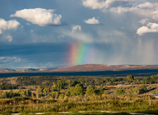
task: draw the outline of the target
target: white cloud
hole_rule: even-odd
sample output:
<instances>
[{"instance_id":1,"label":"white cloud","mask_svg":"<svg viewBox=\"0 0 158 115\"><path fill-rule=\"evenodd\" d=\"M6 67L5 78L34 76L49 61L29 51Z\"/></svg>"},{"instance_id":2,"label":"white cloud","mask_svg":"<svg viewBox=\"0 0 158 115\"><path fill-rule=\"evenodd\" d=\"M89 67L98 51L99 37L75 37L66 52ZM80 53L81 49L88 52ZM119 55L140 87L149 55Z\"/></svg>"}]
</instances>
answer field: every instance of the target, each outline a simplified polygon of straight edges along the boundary
<instances>
[{"instance_id":1,"label":"white cloud","mask_svg":"<svg viewBox=\"0 0 158 115\"><path fill-rule=\"evenodd\" d=\"M119 14L127 12L132 12L139 15L151 18L155 20L158 20L158 3L154 3L146 2L135 6L127 7L123 7L119 6L117 7L113 7L109 9L111 12L114 12Z\"/></svg>"},{"instance_id":2,"label":"white cloud","mask_svg":"<svg viewBox=\"0 0 158 115\"><path fill-rule=\"evenodd\" d=\"M83 0L82 4L86 7L87 7L94 9L98 9L107 8L116 0L108 0L104 1L94 0Z\"/></svg>"},{"instance_id":3,"label":"white cloud","mask_svg":"<svg viewBox=\"0 0 158 115\"><path fill-rule=\"evenodd\" d=\"M99 24L100 23L99 20L95 19L95 17L94 17L92 18L91 18L87 20L84 21L85 23L90 24Z\"/></svg>"},{"instance_id":4,"label":"white cloud","mask_svg":"<svg viewBox=\"0 0 158 115\"><path fill-rule=\"evenodd\" d=\"M72 32L79 31L77 30L81 31L82 29L80 25L73 25L72 28Z\"/></svg>"},{"instance_id":5,"label":"white cloud","mask_svg":"<svg viewBox=\"0 0 158 115\"><path fill-rule=\"evenodd\" d=\"M83 6L88 7L92 9L107 9L112 6L115 5L122 5L118 3L120 3L134 1L132 0L82 0L82 2Z\"/></svg>"},{"instance_id":6,"label":"white cloud","mask_svg":"<svg viewBox=\"0 0 158 115\"><path fill-rule=\"evenodd\" d=\"M148 23L148 19L143 19L139 21L142 25L143 23L143 25Z\"/></svg>"},{"instance_id":7,"label":"white cloud","mask_svg":"<svg viewBox=\"0 0 158 115\"><path fill-rule=\"evenodd\" d=\"M9 35L5 38L10 42L12 41L12 36Z\"/></svg>"},{"instance_id":8,"label":"white cloud","mask_svg":"<svg viewBox=\"0 0 158 115\"><path fill-rule=\"evenodd\" d=\"M4 19L0 18L0 33L1 35L3 31L12 29L16 30L17 28L20 24L18 21L14 20L5 21Z\"/></svg>"},{"instance_id":9,"label":"white cloud","mask_svg":"<svg viewBox=\"0 0 158 115\"><path fill-rule=\"evenodd\" d=\"M134 0L100 0L102 1L98 0L83 0L82 3L85 7L88 7L92 9L101 9L103 11L108 11L120 14L127 12L132 12L142 16L149 17L155 20L158 20L158 3L142 2L140 3ZM130 3L128 4L123 4L123 2ZM122 1L122 4L119 4L119 2L121 3Z\"/></svg>"},{"instance_id":10,"label":"white cloud","mask_svg":"<svg viewBox=\"0 0 158 115\"><path fill-rule=\"evenodd\" d=\"M15 14L10 15L10 17L19 17L24 19L31 23L36 24L40 26L55 25L61 25L61 20L62 16L58 14L54 14L54 10L52 9L47 9L49 10L41 8L40 8L37 8L33 9L25 9L17 11L16 12Z\"/></svg>"},{"instance_id":11,"label":"white cloud","mask_svg":"<svg viewBox=\"0 0 158 115\"><path fill-rule=\"evenodd\" d=\"M137 32L138 35L142 35L146 33L149 33L158 32L158 24L156 23L148 23L147 26L143 26L138 29Z\"/></svg>"}]
</instances>

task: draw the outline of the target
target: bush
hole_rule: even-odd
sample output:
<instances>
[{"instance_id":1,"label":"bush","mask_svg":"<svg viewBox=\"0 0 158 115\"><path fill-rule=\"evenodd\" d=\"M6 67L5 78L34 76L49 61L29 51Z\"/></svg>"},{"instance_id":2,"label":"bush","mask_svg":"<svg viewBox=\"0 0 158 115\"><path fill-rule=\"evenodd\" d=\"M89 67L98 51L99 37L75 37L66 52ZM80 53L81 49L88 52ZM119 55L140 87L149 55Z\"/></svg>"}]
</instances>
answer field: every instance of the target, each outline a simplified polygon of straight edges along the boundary
<instances>
[{"instance_id":1,"label":"bush","mask_svg":"<svg viewBox=\"0 0 158 115\"><path fill-rule=\"evenodd\" d=\"M94 89L91 87L87 87L86 92L87 95L90 96L94 93Z\"/></svg>"},{"instance_id":2,"label":"bush","mask_svg":"<svg viewBox=\"0 0 158 115\"><path fill-rule=\"evenodd\" d=\"M143 93L147 92L147 87L146 86L142 86L141 89L141 93Z\"/></svg>"},{"instance_id":3,"label":"bush","mask_svg":"<svg viewBox=\"0 0 158 115\"><path fill-rule=\"evenodd\" d=\"M125 90L121 89L117 89L115 92L115 95L121 95L125 94Z\"/></svg>"},{"instance_id":4,"label":"bush","mask_svg":"<svg viewBox=\"0 0 158 115\"><path fill-rule=\"evenodd\" d=\"M99 88L93 92L97 95L102 95L104 91L102 88Z\"/></svg>"}]
</instances>

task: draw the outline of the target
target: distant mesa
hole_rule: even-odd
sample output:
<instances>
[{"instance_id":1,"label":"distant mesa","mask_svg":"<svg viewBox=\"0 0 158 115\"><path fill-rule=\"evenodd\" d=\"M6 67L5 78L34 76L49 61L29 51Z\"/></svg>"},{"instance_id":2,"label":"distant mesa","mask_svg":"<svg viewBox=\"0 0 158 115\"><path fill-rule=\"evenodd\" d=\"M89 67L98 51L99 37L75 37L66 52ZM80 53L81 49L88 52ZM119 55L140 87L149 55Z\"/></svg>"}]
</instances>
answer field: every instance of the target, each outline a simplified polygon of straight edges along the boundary
<instances>
[{"instance_id":1,"label":"distant mesa","mask_svg":"<svg viewBox=\"0 0 158 115\"><path fill-rule=\"evenodd\" d=\"M97 64L85 64L83 65L78 65L67 67L63 67L55 69L49 68L32 69L24 69L26 68L22 69L0 69L0 73L28 73L43 72L77 72L92 71L112 71L127 70L131 70L146 69L158 69L158 66L156 65L150 66L152 65L113 65Z\"/></svg>"},{"instance_id":2,"label":"distant mesa","mask_svg":"<svg viewBox=\"0 0 158 115\"><path fill-rule=\"evenodd\" d=\"M75 72L86 71L111 71L126 70L130 70L145 69L158 69L158 66L146 66L148 65L144 66L144 65L135 66L131 65L133 66L129 65L113 65L97 64L86 64L84 65L77 65L69 67L67 67L59 68L52 71L59 72L65 72L63 71L68 72L69 72L73 71L71 72L77 71Z\"/></svg>"}]
</instances>

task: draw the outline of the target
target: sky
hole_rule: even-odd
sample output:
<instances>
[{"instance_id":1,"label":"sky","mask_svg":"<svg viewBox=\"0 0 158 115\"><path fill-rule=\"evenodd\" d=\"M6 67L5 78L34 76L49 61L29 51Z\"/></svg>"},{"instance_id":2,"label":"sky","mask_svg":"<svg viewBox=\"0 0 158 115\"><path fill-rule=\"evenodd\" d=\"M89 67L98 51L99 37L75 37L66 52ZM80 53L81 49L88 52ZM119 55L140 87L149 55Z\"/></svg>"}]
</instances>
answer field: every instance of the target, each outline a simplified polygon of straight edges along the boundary
<instances>
[{"instance_id":1,"label":"sky","mask_svg":"<svg viewBox=\"0 0 158 115\"><path fill-rule=\"evenodd\" d=\"M54 68L85 64L96 64L119 65L158 65L158 0L0 0L0 69L9 68Z\"/></svg>"}]
</instances>

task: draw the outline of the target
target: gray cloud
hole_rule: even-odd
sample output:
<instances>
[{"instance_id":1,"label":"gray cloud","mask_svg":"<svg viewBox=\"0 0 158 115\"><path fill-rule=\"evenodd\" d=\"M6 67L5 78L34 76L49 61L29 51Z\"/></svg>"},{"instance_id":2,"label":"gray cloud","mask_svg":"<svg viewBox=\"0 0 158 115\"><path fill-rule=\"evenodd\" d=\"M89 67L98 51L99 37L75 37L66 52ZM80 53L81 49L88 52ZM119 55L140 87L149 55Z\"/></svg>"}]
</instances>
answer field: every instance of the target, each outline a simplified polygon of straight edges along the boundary
<instances>
[{"instance_id":1,"label":"gray cloud","mask_svg":"<svg viewBox=\"0 0 158 115\"><path fill-rule=\"evenodd\" d=\"M145 24L149 23L148 22L148 19L141 19L139 22L144 25Z\"/></svg>"},{"instance_id":2,"label":"gray cloud","mask_svg":"<svg viewBox=\"0 0 158 115\"><path fill-rule=\"evenodd\" d=\"M15 62L20 62L21 59L17 57L0 57L0 63L4 63Z\"/></svg>"},{"instance_id":3,"label":"gray cloud","mask_svg":"<svg viewBox=\"0 0 158 115\"><path fill-rule=\"evenodd\" d=\"M13 38L11 37L13 36L9 35L5 38L10 42L11 42Z\"/></svg>"},{"instance_id":4,"label":"gray cloud","mask_svg":"<svg viewBox=\"0 0 158 115\"><path fill-rule=\"evenodd\" d=\"M73 25L72 28L72 32L80 30L79 31L83 30L82 29L80 25Z\"/></svg>"}]
</instances>

